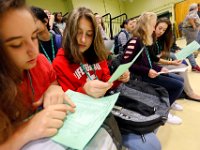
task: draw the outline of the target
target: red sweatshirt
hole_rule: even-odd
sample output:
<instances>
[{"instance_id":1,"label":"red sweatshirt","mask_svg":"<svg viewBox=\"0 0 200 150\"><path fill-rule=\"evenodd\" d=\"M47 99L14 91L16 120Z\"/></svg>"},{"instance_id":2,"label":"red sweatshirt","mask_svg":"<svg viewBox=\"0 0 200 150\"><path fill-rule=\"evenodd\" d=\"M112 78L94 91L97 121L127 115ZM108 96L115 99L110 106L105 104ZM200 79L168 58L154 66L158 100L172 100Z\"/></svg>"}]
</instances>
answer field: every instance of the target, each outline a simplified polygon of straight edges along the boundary
<instances>
[{"instance_id":1,"label":"red sweatshirt","mask_svg":"<svg viewBox=\"0 0 200 150\"><path fill-rule=\"evenodd\" d=\"M34 101L38 101L47 89L51 84L53 82L56 80L56 76L55 71L54 71L52 66L43 54L39 54L37 60L37 65L33 68L29 70L30 76L31 76L29 79L27 71L24 72L24 75L23 82L19 85L21 89L23 96L26 102L29 102L33 100L31 98L32 96ZM33 91L34 89L34 95L33 93L32 89ZM31 81L32 83L32 88L31 85Z\"/></svg>"},{"instance_id":2,"label":"red sweatshirt","mask_svg":"<svg viewBox=\"0 0 200 150\"><path fill-rule=\"evenodd\" d=\"M86 82L87 76L86 74L81 67L80 64L70 64L68 60L64 57L64 50L62 49L61 48L58 52L56 57L53 62L53 66L55 71L56 71L58 83L60 84L64 91L70 89L74 91L80 92L85 94L83 87ZM91 77L93 80L97 76L99 80L106 82L108 81L110 77L110 73L107 65L107 61L106 60L95 64L94 65L95 72L92 68L91 65L87 64L83 64L86 69L88 73ZM113 87L114 87L118 86L120 82L116 81L118 82L115 82Z\"/></svg>"}]
</instances>

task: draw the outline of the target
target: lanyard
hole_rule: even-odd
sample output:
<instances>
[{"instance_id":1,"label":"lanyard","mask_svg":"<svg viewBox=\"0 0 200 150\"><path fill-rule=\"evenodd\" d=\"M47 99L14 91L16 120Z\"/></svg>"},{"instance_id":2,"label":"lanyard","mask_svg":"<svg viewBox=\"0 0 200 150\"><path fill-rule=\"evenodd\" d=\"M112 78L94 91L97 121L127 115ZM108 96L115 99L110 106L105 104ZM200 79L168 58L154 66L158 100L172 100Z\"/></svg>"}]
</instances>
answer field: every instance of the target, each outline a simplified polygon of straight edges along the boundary
<instances>
[{"instance_id":1,"label":"lanyard","mask_svg":"<svg viewBox=\"0 0 200 150\"><path fill-rule=\"evenodd\" d=\"M148 49L147 48L146 46L145 48L145 52L147 56L148 61L151 69L152 69L152 64L151 60Z\"/></svg>"},{"instance_id":2,"label":"lanyard","mask_svg":"<svg viewBox=\"0 0 200 150\"><path fill-rule=\"evenodd\" d=\"M91 76L90 75L83 64L81 62L80 65L83 71L90 80L92 80ZM93 72L94 70L94 73L97 80L98 78L96 74L96 72L94 68L94 64L91 65Z\"/></svg>"},{"instance_id":3,"label":"lanyard","mask_svg":"<svg viewBox=\"0 0 200 150\"><path fill-rule=\"evenodd\" d=\"M156 41L157 53L158 54L160 54L161 51L158 41Z\"/></svg>"},{"instance_id":4,"label":"lanyard","mask_svg":"<svg viewBox=\"0 0 200 150\"><path fill-rule=\"evenodd\" d=\"M33 82L29 71L27 69L27 75L29 80L32 93L32 99L31 97L32 103L32 105L35 101L34 102L35 91L33 86ZM43 106L39 106L35 112L35 113L43 109Z\"/></svg>"},{"instance_id":5,"label":"lanyard","mask_svg":"<svg viewBox=\"0 0 200 150\"><path fill-rule=\"evenodd\" d=\"M34 97L35 93L33 85L31 76L29 71L27 69L27 73L30 84L31 89L32 93L32 103L34 103Z\"/></svg>"},{"instance_id":6,"label":"lanyard","mask_svg":"<svg viewBox=\"0 0 200 150\"><path fill-rule=\"evenodd\" d=\"M50 34L51 45L52 53L52 61L55 57L55 49L54 45L53 38L52 34ZM44 47L40 41L40 45L42 49L42 50L49 61L51 63L52 63L51 60L46 51L44 48Z\"/></svg>"}]
</instances>

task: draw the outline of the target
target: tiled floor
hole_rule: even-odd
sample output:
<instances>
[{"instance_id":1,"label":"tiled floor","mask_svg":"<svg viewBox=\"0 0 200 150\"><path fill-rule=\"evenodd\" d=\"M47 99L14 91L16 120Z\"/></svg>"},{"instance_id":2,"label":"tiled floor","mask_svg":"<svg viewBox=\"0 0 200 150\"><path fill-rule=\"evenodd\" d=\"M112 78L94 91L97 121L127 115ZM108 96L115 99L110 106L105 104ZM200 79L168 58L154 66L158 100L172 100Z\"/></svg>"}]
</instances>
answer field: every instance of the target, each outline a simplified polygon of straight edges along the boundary
<instances>
[{"instance_id":1,"label":"tiled floor","mask_svg":"<svg viewBox=\"0 0 200 150\"><path fill-rule=\"evenodd\" d=\"M167 124L159 129L157 134L159 139L160 139L162 146L162 150L200 150L200 102L197 102L184 99L183 99L176 101L179 103L184 107L184 110L181 112L174 111L172 112L183 119L183 123L180 125L173 125ZM190 81L194 90L200 94L200 73L195 73L190 71L189 74ZM186 46L185 45L185 41L186 40L182 39L177 41L177 44L182 47ZM200 55L196 60L199 65L200 65Z\"/></svg>"}]
</instances>

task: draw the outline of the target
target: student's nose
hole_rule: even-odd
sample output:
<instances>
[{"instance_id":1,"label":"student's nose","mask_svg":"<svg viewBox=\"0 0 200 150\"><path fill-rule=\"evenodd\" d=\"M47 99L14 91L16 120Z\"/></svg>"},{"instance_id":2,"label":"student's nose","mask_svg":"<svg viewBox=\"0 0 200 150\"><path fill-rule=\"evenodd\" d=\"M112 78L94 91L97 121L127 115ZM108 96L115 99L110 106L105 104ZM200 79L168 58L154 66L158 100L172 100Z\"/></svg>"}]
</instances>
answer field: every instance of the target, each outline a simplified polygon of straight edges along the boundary
<instances>
[{"instance_id":1,"label":"student's nose","mask_svg":"<svg viewBox=\"0 0 200 150\"><path fill-rule=\"evenodd\" d=\"M38 42L39 41L35 42L31 40L30 39L27 43L27 50L28 54L34 54L38 52L39 51L38 46Z\"/></svg>"},{"instance_id":2,"label":"student's nose","mask_svg":"<svg viewBox=\"0 0 200 150\"><path fill-rule=\"evenodd\" d=\"M162 31L160 31L161 36L164 32Z\"/></svg>"},{"instance_id":3,"label":"student's nose","mask_svg":"<svg viewBox=\"0 0 200 150\"><path fill-rule=\"evenodd\" d=\"M85 34L82 34L81 38L81 42L84 43L85 43L86 39L86 38Z\"/></svg>"}]
</instances>

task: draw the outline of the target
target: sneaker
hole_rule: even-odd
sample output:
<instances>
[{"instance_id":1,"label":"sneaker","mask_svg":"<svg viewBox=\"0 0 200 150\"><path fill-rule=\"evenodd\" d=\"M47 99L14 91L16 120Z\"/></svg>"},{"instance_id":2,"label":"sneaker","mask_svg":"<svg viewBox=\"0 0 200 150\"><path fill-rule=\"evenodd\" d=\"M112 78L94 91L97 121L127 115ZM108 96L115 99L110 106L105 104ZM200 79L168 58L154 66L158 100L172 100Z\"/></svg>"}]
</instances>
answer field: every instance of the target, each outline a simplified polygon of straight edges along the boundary
<instances>
[{"instance_id":1,"label":"sneaker","mask_svg":"<svg viewBox=\"0 0 200 150\"><path fill-rule=\"evenodd\" d=\"M177 116L173 115L170 113L168 115L167 123L174 124L174 125L178 125L182 123L182 119Z\"/></svg>"},{"instance_id":2,"label":"sneaker","mask_svg":"<svg viewBox=\"0 0 200 150\"><path fill-rule=\"evenodd\" d=\"M183 106L182 106L179 104L175 102L171 105L171 107L172 109L178 111L182 111L183 110Z\"/></svg>"},{"instance_id":3,"label":"sneaker","mask_svg":"<svg viewBox=\"0 0 200 150\"><path fill-rule=\"evenodd\" d=\"M192 71L196 72L200 72L200 67L197 65L192 67Z\"/></svg>"}]
</instances>

